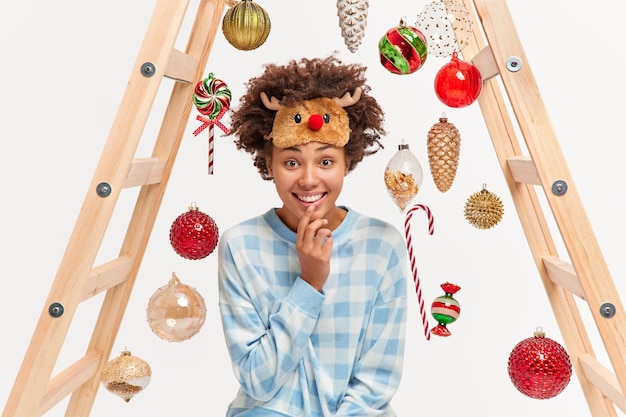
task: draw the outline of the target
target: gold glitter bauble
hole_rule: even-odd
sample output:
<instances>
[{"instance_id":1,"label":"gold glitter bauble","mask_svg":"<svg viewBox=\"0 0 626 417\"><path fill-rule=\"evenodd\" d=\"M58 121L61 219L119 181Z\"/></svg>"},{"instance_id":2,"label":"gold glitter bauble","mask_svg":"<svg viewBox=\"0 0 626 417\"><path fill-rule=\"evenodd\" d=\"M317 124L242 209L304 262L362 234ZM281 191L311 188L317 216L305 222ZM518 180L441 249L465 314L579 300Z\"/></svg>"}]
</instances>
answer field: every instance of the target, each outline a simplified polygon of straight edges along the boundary
<instances>
[{"instance_id":1,"label":"gold glitter bauble","mask_svg":"<svg viewBox=\"0 0 626 417\"><path fill-rule=\"evenodd\" d=\"M443 115L437 123L432 126L427 135L427 147L429 163L432 177L438 190L444 192L449 190L455 178L460 152L460 134L457 128Z\"/></svg>"},{"instance_id":2,"label":"gold glitter bauble","mask_svg":"<svg viewBox=\"0 0 626 417\"><path fill-rule=\"evenodd\" d=\"M270 18L266 10L252 0L243 0L238 2L228 9L223 17L222 26L222 32L229 43L237 49L246 51L255 49L262 45L268 37L270 32L271 26Z\"/></svg>"},{"instance_id":3,"label":"gold glitter bauble","mask_svg":"<svg viewBox=\"0 0 626 417\"><path fill-rule=\"evenodd\" d=\"M465 217L470 224L480 229L487 229L491 228L501 221L504 211L503 204L498 196L488 191L484 184L482 190L471 195L466 202L465 207Z\"/></svg>"},{"instance_id":4,"label":"gold glitter bauble","mask_svg":"<svg viewBox=\"0 0 626 417\"><path fill-rule=\"evenodd\" d=\"M103 369L101 373L101 381L104 387L110 392L120 397L127 402L136 394L142 391L149 383L151 376L151 369L148 363L142 359L131 355L131 351L123 350L120 356L108 362Z\"/></svg>"}]
</instances>

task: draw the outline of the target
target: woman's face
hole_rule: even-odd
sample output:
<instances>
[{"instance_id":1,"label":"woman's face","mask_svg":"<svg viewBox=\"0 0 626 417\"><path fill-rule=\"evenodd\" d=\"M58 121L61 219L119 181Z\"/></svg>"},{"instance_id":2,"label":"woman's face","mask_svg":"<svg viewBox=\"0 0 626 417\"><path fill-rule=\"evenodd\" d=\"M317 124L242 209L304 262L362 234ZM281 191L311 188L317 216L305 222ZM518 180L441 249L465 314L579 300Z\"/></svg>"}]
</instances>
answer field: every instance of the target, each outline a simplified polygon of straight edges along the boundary
<instances>
[{"instance_id":1,"label":"woman's face","mask_svg":"<svg viewBox=\"0 0 626 417\"><path fill-rule=\"evenodd\" d=\"M283 205L277 212L282 221L291 229L295 231L299 222L307 208L312 205L316 206L312 218L325 218L329 221L328 226L333 231L341 222L345 212L336 206L336 202L342 190L344 178L348 172L344 149L318 142L309 143L285 148L273 147L268 163L268 172L273 177L276 189Z\"/></svg>"}]
</instances>

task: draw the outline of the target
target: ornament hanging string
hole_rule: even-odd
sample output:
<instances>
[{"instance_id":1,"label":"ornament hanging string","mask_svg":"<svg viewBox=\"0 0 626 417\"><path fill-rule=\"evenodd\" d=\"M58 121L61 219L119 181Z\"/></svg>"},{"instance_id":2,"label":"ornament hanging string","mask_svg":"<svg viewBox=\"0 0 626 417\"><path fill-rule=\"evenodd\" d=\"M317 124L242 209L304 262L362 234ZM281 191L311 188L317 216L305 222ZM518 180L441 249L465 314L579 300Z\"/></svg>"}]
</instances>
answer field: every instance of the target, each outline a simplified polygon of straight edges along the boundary
<instances>
[{"instance_id":1,"label":"ornament hanging string","mask_svg":"<svg viewBox=\"0 0 626 417\"><path fill-rule=\"evenodd\" d=\"M409 256L410 265L414 280L416 293L419 307L419 311L424 329L424 333L426 340L430 340L430 336L429 325L425 308L421 286L421 281L418 272L414 255L410 225L411 218L416 211L423 210L426 212L428 223L428 231L431 236L434 232L434 218L430 209L428 206L421 204L415 204L406 213L404 225L407 249Z\"/></svg>"},{"instance_id":2,"label":"ornament hanging string","mask_svg":"<svg viewBox=\"0 0 626 417\"><path fill-rule=\"evenodd\" d=\"M220 120L227 110L227 108L223 108L215 119L208 118L201 115L197 115L196 119L204 123L196 129L193 133L195 137L208 127L209 129L208 152L208 173L213 175L214 155L214 125L217 125L225 134L229 134L229 130Z\"/></svg>"}]
</instances>

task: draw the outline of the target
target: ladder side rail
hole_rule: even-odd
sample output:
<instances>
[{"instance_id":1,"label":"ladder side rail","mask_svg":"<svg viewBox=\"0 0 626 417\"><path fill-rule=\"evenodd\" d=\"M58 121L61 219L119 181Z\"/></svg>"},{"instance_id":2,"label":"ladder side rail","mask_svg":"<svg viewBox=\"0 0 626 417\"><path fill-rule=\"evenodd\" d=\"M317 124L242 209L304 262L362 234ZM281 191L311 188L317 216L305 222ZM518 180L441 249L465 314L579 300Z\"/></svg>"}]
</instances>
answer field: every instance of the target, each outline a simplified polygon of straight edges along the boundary
<instances>
[{"instance_id":1,"label":"ladder side rail","mask_svg":"<svg viewBox=\"0 0 626 417\"><path fill-rule=\"evenodd\" d=\"M544 257L557 257L557 250L554 243L536 192L533 186L516 182L509 167L508 160L521 156L522 151L516 136L506 103L500 88L495 79L484 83L483 90L478 100L482 112L504 176L508 186L535 263L549 299L558 325L570 354L575 356L584 353L593 354L593 350L577 306L571 294L551 282L543 261ZM605 398L599 390L586 379L583 369L577 361L573 361L573 366L585 396L593 415L616 416L613 404ZM480 22L483 29L492 23L489 16L481 12L479 8L474 9L473 4L476 0L462 0L465 7L472 16L473 22ZM476 56L485 49L485 43L479 33L475 30L473 36L473 41L462 51L466 57ZM498 36L510 36L505 31ZM490 55L482 52L481 56Z\"/></svg>"},{"instance_id":2,"label":"ladder side rail","mask_svg":"<svg viewBox=\"0 0 626 417\"><path fill-rule=\"evenodd\" d=\"M168 182L185 131L192 107L192 99L195 83L175 82L173 89L153 151L153 157L166 161L163 178L160 183L142 187L140 191L121 251L120 255L133 254L134 261L128 279L122 284L107 291L99 317L93 332L88 351L95 350L103 352L96 376L72 393L66 412L66 416L88 415L92 408L100 383L100 372L107 363L140 267ZM187 45L186 54L197 58L198 63L194 79L201 79L221 20L224 4L221 0L202 0L199 4L196 16Z\"/></svg>"},{"instance_id":3,"label":"ladder side rail","mask_svg":"<svg viewBox=\"0 0 626 417\"><path fill-rule=\"evenodd\" d=\"M84 283L90 271L101 244L135 151L151 107L161 81L160 77L143 77L138 68L146 61L145 57L156 58L153 63L158 67L166 67L169 59L169 52L173 47L175 36L167 27L181 25L175 21L182 18L181 5L170 0L160 1L151 21L136 64L91 183L51 289L3 412L3 417L34 416L45 391L78 304ZM54 318L48 313L48 306L59 302L64 308L62 316ZM99 196L96 190L101 182L109 184L110 194L105 198ZM155 45L163 45L162 50L155 53Z\"/></svg>"},{"instance_id":4,"label":"ladder side rail","mask_svg":"<svg viewBox=\"0 0 626 417\"><path fill-rule=\"evenodd\" d=\"M505 0L475 0L477 9L482 16L490 21L490 25L484 25L485 32L500 71L501 78L507 92L531 157L535 161L546 198L551 209L573 266L578 276L592 315L623 392L626 392L626 313L584 208L552 126L506 4ZM512 56L519 57L522 64L517 72L506 71L505 61ZM600 306L609 301L614 308L615 314L609 318L603 316ZM555 193L552 189L556 181L564 181L568 187L564 194Z\"/></svg>"}]
</instances>

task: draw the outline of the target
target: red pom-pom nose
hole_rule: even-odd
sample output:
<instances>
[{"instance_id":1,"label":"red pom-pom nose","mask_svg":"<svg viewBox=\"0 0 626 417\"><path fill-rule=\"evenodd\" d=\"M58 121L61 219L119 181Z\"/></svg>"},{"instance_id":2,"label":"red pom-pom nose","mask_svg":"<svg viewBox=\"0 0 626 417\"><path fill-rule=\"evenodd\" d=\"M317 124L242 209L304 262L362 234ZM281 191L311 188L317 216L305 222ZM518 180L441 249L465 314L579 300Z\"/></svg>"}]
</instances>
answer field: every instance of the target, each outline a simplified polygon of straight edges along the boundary
<instances>
[{"instance_id":1,"label":"red pom-pom nose","mask_svg":"<svg viewBox=\"0 0 626 417\"><path fill-rule=\"evenodd\" d=\"M309 118L308 122L310 129L316 131L320 130L324 123L322 116L319 114L312 114Z\"/></svg>"}]
</instances>

